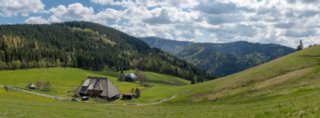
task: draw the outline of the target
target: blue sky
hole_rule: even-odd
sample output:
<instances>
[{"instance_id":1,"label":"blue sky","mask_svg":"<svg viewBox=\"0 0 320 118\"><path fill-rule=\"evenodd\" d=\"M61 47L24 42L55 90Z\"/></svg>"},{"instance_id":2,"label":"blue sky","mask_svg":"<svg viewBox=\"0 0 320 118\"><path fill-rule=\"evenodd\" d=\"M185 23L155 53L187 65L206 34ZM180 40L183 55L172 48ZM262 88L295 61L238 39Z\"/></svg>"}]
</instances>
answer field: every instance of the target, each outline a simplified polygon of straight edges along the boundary
<instances>
[{"instance_id":1,"label":"blue sky","mask_svg":"<svg viewBox=\"0 0 320 118\"><path fill-rule=\"evenodd\" d=\"M320 43L320 23L318 19L320 19L320 0L83 0L79 1L73 0L0 0L0 24L14 24L18 23L39 24L45 24L55 22L78 20L95 22L118 29L131 35L139 37L153 36L175 40L180 40L200 42L204 42L221 43L237 41L243 41L281 44L295 48L301 38L306 45Z\"/></svg>"}]
</instances>

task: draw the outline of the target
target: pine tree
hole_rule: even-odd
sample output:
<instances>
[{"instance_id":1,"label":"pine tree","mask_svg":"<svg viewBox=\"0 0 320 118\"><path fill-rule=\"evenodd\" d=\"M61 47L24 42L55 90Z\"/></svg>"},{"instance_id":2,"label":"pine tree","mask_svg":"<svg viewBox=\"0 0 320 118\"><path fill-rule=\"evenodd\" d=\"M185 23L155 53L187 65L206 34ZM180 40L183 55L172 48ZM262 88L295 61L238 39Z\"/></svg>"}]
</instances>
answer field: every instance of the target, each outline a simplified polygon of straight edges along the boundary
<instances>
[{"instance_id":1,"label":"pine tree","mask_svg":"<svg viewBox=\"0 0 320 118\"><path fill-rule=\"evenodd\" d=\"M300 43L297 47L297 49L298 51L303 49L304 48L302 40L300 40Z\"/></svg>"}]
</instances>

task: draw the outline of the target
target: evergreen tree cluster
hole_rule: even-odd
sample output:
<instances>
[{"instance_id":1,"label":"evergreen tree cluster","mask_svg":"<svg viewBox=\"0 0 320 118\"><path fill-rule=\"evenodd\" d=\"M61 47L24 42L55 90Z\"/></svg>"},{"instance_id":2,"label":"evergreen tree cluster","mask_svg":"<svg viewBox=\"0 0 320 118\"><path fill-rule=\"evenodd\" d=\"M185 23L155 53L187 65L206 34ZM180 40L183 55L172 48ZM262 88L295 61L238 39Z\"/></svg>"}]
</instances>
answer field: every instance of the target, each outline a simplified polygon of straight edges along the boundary
<instances>
[{"instance_id":1,"label":"evergreen tree cluster","mask_svg":"<svg viewBox=\"0 0 320 118\"><path fill-rule=\"evenodd\" d=\"M0 26L0 69L15 69L34 68L57 67L75 67L92 70L107 70L118 71L138 68L144 70L164 73L181 77L190 80L204 81L208 79L214 79L211 75L202 70L198 69L186 62L178 59L168 54L156 49L150 48L147 44L140 40L117 30L94 23L84 22L65 22L65 23L38 25L29 25L25 24L21 25L4 25Z\"/></svg>"}]
</instances>

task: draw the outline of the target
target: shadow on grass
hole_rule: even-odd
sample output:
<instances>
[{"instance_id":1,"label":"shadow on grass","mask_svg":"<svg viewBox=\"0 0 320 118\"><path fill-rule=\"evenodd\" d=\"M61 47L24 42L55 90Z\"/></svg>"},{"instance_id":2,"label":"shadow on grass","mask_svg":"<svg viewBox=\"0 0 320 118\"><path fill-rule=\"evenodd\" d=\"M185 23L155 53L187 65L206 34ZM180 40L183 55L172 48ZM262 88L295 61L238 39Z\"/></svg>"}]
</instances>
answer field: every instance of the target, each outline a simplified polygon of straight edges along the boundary
<instances>
[{"instance_id":1,"label":"shadow on grass","mask_svg":"<svg viewBox=\"0 0 320 118\"><path fill-rule=\"evenodd\" d=\"M166 81L160 80L147 80L148 83L161 84L168 85L181 86L185 85L185 84L173 82Z\"/></svg>"},{"instance_id":2,"label":"shadow on grass","mask_svg":"<svg viewBox=\"0 0 320 118\"><path fill-rule=\"evenodd\" d=\"M316 58L320 58L320 55L312 55L306 54L308 55L300 55L303 57Z\"/></svg>"}]
</instances>

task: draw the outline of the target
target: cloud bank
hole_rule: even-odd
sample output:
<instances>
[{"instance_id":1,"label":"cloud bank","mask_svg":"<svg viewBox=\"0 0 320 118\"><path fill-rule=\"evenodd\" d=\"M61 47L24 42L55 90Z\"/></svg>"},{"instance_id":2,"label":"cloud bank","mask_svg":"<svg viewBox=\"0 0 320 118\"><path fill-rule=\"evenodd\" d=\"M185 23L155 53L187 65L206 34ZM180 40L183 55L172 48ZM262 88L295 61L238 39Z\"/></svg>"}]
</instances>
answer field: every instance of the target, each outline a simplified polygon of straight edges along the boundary
<instances>
[{"instance_id":1,"label":"cloud bank","mask_svg":"<svg viewBox=\"0 0 320 118\"><path fill-rule=\"evenodd\" d=\"M20 15L24 16L28 16L31 13L39 13L43 11L45 6L42 2L41 0L0 0L0 16L3 17L8 17Z\"/></svg>"},{"instance_id":2,"label":"cloud bank","mask_svg":"<svg viewBox=\"0 0 320 118\"><path fill-rule=\"evenodd\" d=\"M220 43L238 41L240 40L245 41L267 43L275 43L295 47L301 38L307 45L316 43L320 43L320 23L318 19L320 19L320 0L223 0L225 1L217 0L90 0L92 5L86 5L80 2L75 2L71 4L61 4L45 10L49 16L45 17L41 15L35 15L25 19L25 23L43 23L60 22L74 20L92 21L116 28L137 37L154 36L176 40L183 40L201 42L209 42ZM18 2L11 0L0 0L5 3L0 5L0 16L7 17L20 15L27 16L31 13L35 14L44 11L44 4L39 0L29 0L28 2L21 0ZM93 7L99 5L100 9ZM37 6L31 8L30 5Z\"/></svg>"}]
</instances>

